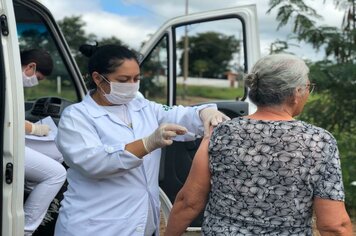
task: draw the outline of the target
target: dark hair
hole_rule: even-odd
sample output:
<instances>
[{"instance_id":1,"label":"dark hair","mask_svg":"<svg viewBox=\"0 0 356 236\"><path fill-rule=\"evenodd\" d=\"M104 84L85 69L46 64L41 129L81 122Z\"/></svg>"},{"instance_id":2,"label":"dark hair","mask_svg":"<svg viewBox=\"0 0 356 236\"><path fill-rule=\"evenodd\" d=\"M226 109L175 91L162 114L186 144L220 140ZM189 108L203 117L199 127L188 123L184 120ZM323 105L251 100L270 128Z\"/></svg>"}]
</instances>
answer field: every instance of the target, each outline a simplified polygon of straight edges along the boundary
<instances>
[{"instance_id":1,"label":"dark hair","mask_svg":"<svg viewBox=\"0 0 356 236\"><path fill-rule=\"evenodd\" d=\"M31 50L26 50L21 52L21 62L22 66L25 66L33 62L36 63L36 70L40 72L44 75L47 76L51 74L53 69L53 61L51 55L46 51L42 49L29 49Z\"/></svg>"},{"instance_id":2,"label":"dark hair","mask_svg":"<svg viewBox=\"0 0 356 236\"><path fill-rule=\"evenodd\" d=\"M136 53L125 46L119 45L107 44L109 45L98 46L98 44L94 45L84 44L80 46L79 51L85 56L89 57L88 68L88 72L90 76L86 77L89 79L88 84L89 89L93 89L97 87L92 78L91 79L91 74L96 71L101 74L108 74L114 72L117 68L121 66L124 60L135 60L139 64L138 58Z\"/></svg>"}]
</instances>

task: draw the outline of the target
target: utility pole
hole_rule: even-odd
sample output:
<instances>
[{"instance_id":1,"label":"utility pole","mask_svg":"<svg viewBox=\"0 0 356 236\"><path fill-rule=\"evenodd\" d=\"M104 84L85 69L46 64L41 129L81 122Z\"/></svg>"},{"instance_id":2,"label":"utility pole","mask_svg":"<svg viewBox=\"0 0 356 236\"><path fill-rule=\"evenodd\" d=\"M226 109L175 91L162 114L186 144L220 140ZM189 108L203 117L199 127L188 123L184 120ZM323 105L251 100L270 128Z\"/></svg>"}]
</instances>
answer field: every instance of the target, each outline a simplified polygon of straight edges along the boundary
<instances>
[{"instance_id":1,"label":"utility pole","mask_svg":"<svg viewBox=\"0 0 356 236\"><path fill-rule=\"evenodd\" d=\"M182 99L184 100L186 97L186 82L188 77L189 67L189 51L188 53L189 48L188 31L187 26L185 26L185 30L184 47L184 52L183 75L183 90ZM185 15L188 15L188 0L186 0L185 3Z\"/></svg>"}]
</instances>

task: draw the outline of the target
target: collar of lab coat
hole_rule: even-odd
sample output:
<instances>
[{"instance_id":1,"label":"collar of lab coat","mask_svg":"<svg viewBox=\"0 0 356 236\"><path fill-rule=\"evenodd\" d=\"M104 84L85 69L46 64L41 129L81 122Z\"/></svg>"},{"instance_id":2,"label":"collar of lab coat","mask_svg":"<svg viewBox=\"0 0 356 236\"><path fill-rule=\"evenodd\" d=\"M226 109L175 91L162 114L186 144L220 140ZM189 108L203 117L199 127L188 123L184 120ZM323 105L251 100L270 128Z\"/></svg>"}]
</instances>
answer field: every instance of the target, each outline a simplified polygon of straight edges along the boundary
<instances>
[{"instance_id":1,"label":"collar of lab coat","mask_svg":"<svg viewBox=\"0 0 356 236\"><path fill-rule=\"evenodd\" d=\"M92 95L90 95L92 91L89 91L83 100L83 103L87 110L89 114L93 117L98 117L103 116L108 114L108 111L97 104L91 96ZM131 110L135 111L139 111L148 104L148 100L147 100L143 98L136 98L127 104L128 109Z\"/></svg>"}]
</instances>

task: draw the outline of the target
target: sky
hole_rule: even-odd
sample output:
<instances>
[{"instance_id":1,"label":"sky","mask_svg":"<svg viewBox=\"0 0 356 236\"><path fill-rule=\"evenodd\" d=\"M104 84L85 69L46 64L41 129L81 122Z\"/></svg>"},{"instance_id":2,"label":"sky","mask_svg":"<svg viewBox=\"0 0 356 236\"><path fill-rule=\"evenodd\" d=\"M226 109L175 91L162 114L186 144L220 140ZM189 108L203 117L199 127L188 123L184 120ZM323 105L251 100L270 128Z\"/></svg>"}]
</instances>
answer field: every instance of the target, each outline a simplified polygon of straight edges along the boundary
<instances>
[{"instance_id":1,"label":"sky","mask_svg":"<svg viewBox=\"0 0 356 236\"><path fill-rule=\"evenodd\" d=\"M269 0L163 0L62 0L58 1L48 0L38 0L50 10L56 20L61 20L65 17L81 15L84 22L86 23L85 30L88 34L93 33L99 37L107 38L113 36L118 38L131 47L135 49L139 49L141 43L149 38L149 35L154 33L164 22L173 17L185 14L185 4L188 3L188 12L193 13L224 8L232 7L242 3L249 3L253 2L257 4L260 37L261 55L267 55L270 44L277 39L282 40L286 40L291 31L292 27L290 24L282 28L277 31L276 10L267 15L268 5ZM336 9L331 0L329 0L323 5L324 0L305 0L306 3L317 10L318 14L322 15L323 19L318 22L319 25L326 25L340 27L344 13L342 9ZM323 57L323 51L316 52L308 45L302 43L298 43L289 50L302 58L313 60L317 60Z\"/></svg>"}]
</instances>

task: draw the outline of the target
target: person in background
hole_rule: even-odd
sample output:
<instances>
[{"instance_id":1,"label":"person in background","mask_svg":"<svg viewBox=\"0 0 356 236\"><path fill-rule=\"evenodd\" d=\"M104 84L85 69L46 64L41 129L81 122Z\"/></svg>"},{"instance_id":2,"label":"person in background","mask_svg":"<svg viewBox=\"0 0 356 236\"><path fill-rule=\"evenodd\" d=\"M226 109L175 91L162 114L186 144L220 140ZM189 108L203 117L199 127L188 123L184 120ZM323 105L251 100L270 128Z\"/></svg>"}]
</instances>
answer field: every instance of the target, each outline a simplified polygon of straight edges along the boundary
<instances>
[{"instance_id":1,"label":"person in background","mask_svg":"<svg viewBox=\"0 0 356 236\"><path fill-rule=\"evenodd\" d=\"M25 221L24 231L25 236L31 236L41 223L45 215L50 204L66 180L66 171L61 163L42 153L26 145L25 148L25 191L29 193L24 205ZM24 87L29 87L36 86L40 80L51 74L53 67L52 57L45 51L41 49L32 49L21 52L22 75ZM43 124L35 124L25 120L25 130L26 134L41 136L47 136L50 130L48 126Z\"/></svg>"},{"instance_id":2,"label":"person in background","mask_svg":"<svg viewBox=\"0 0 356 236\"><path fill-rule=\"evenodd\" d=\"M174 139L178 141L195 140L190 136L186 135L187 130L196 134L203 134L204 126L208 130L210 125L215 125L229 118L216 109L216 105L210 104L194 107L168 106L155 103L137 95L141 78L139 64L135 53L126 47L115 45L106 45L100 46L82 45L79 50L85 55L89 56L88 68L90 76L90 90L82 102L70 106L65 109L60 119L56 141L57 146L63 155L65 163L69 166L68 173L68 187L60 208L55 230L55 236L103 235L108 236L159 235L159 218L160 210L158 177L161 152L161 148L171 144Z\"/></svg>"},{"instance_id":3,"label":"person in background","mask_svg":"<svg viewBox=\"0 0 356 236\"><path fill-rule=\"evenodd\" d=\"M43 80L52 73L53 67L53 61L49 53L41 49L32 49L28 50L21 51L21 60L22 70L23 86L26 88L35 86L39 84L39 81ZM47 125L35 124L29 121L25 121L25 128L26 134L30 134L38 136L44 136L48 135L49 131L49 126Z\"/></svg>"},{"instance_id":4,"label":"person in background","mask_svg":"<svg viewBox=\"0 0 356 236\"><path fill-rule=\"evenodd\" d=\"M335 139L328 131L293 118L300 114L314 86L308 79L309 70L304 61L295 56L286 54L276 54L260 58L245 79L246 85L249 89L249 97L257 107L257 111L249 116L235 118L216 127L210 139L204 138L195 156L188 178L177 196L170 215L165 235L170 236L181 235L198 214L205 208L202 230L203 235L312 235L312 215L315 210L317 228L321 235L352 236L352 227L350 219L345 209L344 198L345 198L341 172L339 153Z\"/></svg>"}]
</instances>

